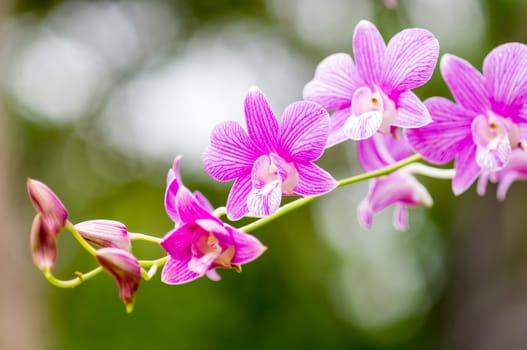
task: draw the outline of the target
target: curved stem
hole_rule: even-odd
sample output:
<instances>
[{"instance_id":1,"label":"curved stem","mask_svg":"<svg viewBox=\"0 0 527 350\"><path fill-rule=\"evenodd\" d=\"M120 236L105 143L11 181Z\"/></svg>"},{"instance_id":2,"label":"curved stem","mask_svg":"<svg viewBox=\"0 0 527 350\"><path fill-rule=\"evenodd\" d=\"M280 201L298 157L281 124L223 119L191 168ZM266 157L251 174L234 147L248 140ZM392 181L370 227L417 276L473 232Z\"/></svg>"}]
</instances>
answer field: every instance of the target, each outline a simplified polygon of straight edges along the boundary
<instances>
[{"instance_id":1,"label":"curved stem","mask_svg":"<svg viewBox=\"0 0 527 350\"><path fill-rule=\"evenodd\" d=\"M64 288L72 288L77 286L87 280L97 275L103 270L100 266L86 273L77 272L77 277L69 280L61 280L57 278L49 271L44 272L45 278L53 285L57 287Z\"/></svg>"},{"instance_id":2,"label":"curved stem","mask_svg":"<svg viewBox=\"0 0 527 350\"><path fill-rule=\"evenodd\" d=\"M337 187L342 187L369 179L386 175L412 163L422 160L422 158L418 155L413 155L393 164L374 171L350 177L339 181ZM311 202L321 196L310 196L301 198L284 205L271 215L257 220L238 229L244 232L250 232L286 214L287 213Z\"/></svg>"},{"instance_id":3,"label":"curved stem","mask_svg":"<svg viewBox=\"0 0 527 350\"><path fill-rule=\"evenodd\" d=\"M80 244L87 252L93 256L96 256L97 253L95 248L92 247L80 234L75 228L73 224L70 223L72 222L67 221L65 228L67 229Z\"/></svg>"}]
</instances>

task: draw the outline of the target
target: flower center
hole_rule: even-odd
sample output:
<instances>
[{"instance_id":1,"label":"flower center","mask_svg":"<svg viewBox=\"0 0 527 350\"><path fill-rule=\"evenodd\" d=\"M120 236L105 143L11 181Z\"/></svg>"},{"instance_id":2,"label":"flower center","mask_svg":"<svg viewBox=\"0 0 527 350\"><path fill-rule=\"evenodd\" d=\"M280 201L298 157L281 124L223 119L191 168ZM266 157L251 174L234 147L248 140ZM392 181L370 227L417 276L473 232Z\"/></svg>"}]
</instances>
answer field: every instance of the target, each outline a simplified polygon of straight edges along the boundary
<instances>
[{"instance_id":1,"label":"flower center","mask_svg":"<svg viewBox=\"0 0 527 350\"><path fill-rule=\"evenodd\" d=\"M352 98L351 113L344 126L344 131L347 136L354 140L362 140L370 137L378 131L386 134L390 134L390 126L397 116L397 113L394 102L390 99L376 86L373 91L368 87L364 86L356 90Z\"/></svg>"},{"instance_id":2,"label":"flower center","mask_svg":"<svg viewBox=\"0 0 527 350\"><path fill-rule=\"evenodd\" d=\"M235 249L232 245L224 249L219 243L218 239L210 232L202 232L197 240L192 245L192 258L188 265L190 270L200 274L205 274L209 269L217 267L230 268L234 269L238 271L241 266L231 264L232 258L234 257Z\"/></svg>"},{"instance_id":3,"label":"flower center","mask_svg":"<svg viewBox=\"0 0 527 350\"><path fill-rule=\"evenodd\" d=\"M294 194L294 189L299 181L298 174L294 165L286 161L275 153L271 153L268 155L262 155L254 162L252 170L252 188L248 196L247 205L250 213L255 216L260 217L269 215L278 209L280 204L282 195L290 195Z\"/></svg>"},{"instance_id":4,"label":"flower center","mask_svg":"<svg viewBox=\"0 0 527 350\"><path fill-rule=\"evenodd\" d=\"M518 148L523 148L523 143L520 139L520 132L518 126L509 119L497 115L489 111L486 115L478 115L474 120L471 125L473 140L477 147L476 157L476 161L483 171L496 171L501 169L508 164L510 156L512 150Z\"/></svg>"}]
</instances>

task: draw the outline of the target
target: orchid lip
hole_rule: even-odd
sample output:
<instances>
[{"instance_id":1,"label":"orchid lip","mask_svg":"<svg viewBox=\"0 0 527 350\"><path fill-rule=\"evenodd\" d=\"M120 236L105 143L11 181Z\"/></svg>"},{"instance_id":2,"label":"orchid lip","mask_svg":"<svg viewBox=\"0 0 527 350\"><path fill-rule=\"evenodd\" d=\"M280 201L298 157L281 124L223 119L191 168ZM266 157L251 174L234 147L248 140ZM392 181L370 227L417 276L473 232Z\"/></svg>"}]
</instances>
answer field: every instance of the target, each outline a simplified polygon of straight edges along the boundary
<instances>
[{"instance_id":1,"label":"orchid lip","mask_svg":"<svg viewBox=\"0 0 527 350\"><path fill-rule=\"evenodd\" d=\"M473 121L471 127L473 139L477 147L476 154L476 162L484 171L497 171L502 169L508 164L512 150L522 146L522 141L519 139L520 135L518 126L508 119L497 115L488 111L486 115L478 115Z\"/></svg>"},{"instance_id":2,"label":"orchid lip","mask_svg":"<svg viewBox=\"0 0 527 350\"><path fill-rule=\"evenodd\" d=\"M251 181L252 181L252 188L247 199L247 206L251 214L258 217L268 216L277 210L280 205L282 195L292 195L299 180L298 172L294 166L275 153L271 153L268 155L262 155L255 161L253 165Z\"/></svg>"},{"instance_id":3,"label":"orchid lip","mask_svg":"<svg viewBox=\"0 0 527 350\"><path fill-rule=\"evenodd\" d=\"M378 131L387 134L390 132L390 126L397 116L394 102L389 98L376 86L373 90L368 87L364 86L354 92L351 105L351 114L344 124L344 132L347 137L353 140L361 140L366 139L372 136Z\"/></svg>"}]
</instances>

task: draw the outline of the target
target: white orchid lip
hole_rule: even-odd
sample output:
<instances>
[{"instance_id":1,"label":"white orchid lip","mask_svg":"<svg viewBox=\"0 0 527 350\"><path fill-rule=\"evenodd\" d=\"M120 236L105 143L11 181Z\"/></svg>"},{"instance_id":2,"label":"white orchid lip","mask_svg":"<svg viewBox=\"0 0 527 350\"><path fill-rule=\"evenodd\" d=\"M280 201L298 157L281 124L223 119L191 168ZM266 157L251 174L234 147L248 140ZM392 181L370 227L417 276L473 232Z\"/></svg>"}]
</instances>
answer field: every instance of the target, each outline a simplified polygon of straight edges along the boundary
<instances>
[{"instance_id":1,"label":"white orchid lip","mask_svg":"<svg viewBox=\"0 0 527 350\"><path fill-rule=\"evenodd\" d=\"M497 115L489 111L486 115L478 115L473 121L471 125L472 135L474 142L477 146L476 155L476 162L484 171L498 171L504 168L508 164L512 150L518 148L522 147L523 143L519 139L520 135L518 126L509 119Z\"/></svg>"},{"instance_id":2,"label":"white orchid lip","mask_svg":"<svg viewBox=\"0 0 527 350\"><path fill-rule=\"evenodd\" d=\"M386 134L390 133L390 127L397 116L397 112L393 101L376 86L373 90L368 87L364 86L357 89L353 95L351 106L351 114L344 124L344 132L347 137L353 140L361 140L369 138L379 131Z\"/></svg>"},{"instance_id":3,"label":"white orchid lip","mask_svg":"<svg viewBox=\"0 0 527 350\"><path fill-rule=\"evenodd\" d=\"M254 162L251 179L252 183L252 188L247 199L247 206L252 216L261 217L269 215L277 210L280 205L282 195L292 195L299 180L298 173L293 164L287 162L281 157L273 152L268 155L262 155Z\"/></svg>"}]
</instances>

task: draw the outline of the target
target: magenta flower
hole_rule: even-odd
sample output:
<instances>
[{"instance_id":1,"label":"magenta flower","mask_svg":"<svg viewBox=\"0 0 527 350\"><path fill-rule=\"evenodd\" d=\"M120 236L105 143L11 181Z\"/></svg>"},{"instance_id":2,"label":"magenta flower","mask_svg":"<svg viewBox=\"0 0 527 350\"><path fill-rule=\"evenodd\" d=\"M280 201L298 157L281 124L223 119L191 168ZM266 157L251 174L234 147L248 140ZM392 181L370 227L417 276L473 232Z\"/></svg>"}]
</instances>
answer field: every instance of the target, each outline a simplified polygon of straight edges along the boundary
<instances>
[{"instance_id":1,"label":"magenta flower","mask_svg":"<svg viewBox=\"0 0 527 350\"><path fill-rule=\"evenodd\" d=\"M111 220L88 220L74 225L75 228L85 240L100 247L110 247L119 248L129 252L132 251L131 241L128 235L128 231L126 227L123 223Z\"/></svg>"},{"instance_id":2,"label":"magenta flower","mask_svg":"<svg viewBox=\"0 0 527 350\"><path fill-rule=\"evenodd\" d=\"M349 54L339 53L328 56L317 67L314 78L304 87L304 98L318 103L327 109L335 111L331 118L327 148L348 139L360 140L369 138L377 132L389 133L391 126L410 128L421 127L431 122L429 113L425 106L411 90L424 84L430 79L436 64L439 50L438 40L426 29L413 28L401 31L390 40L387 46L376 27L366 20L361 20L355 30L353 41L355 64Z\"/></svg>"},{"instance_id":3,"label":"magenta flower","mask_svg":"<svg viewBox=\"0 0 527 350\"><path fill-rule=\"evenodd\" d=\"M519 180L527 180L527 152L521 149L512 150L507 166L496 172L486 172L482 173L478 181L478 192L481 196L485 194L488 182L498 183L497 194L498 200L503 201L505 198L508 190L514 181Z\"/></svg>"},{"instance_id":4,"label":"magenta flower","mask_svg":"<svg viewBox=\"0 0 527 350\"><path fill-rule=\"evenodd\" d=\"M139 287L139 284L141 280L141 268L136 257L129 252L118 248L102 248L97 250L96 259L105 271L114 277L119 288L119 295L121 299L125 304L128 314L132 311L135 300L135 295Z\"/></svg>"},{"instance_id":5,"label":"magenta flower","mask_svg":"<svg viewBox=\"0 0 527 350\"><path fill-rule=\"evenodd\" d=\"M236 220L249 213L260 218L271 214L279 208L282 195L295 195L304 196L325 194L335 188L337 183L330 174L313 163L322 156L328 135L329 116L325 110L316 103L303 101L291 104L284 110L280 123L276 118L262 92L256 88L250 88L245 99L245 112L247 132L237 122L231 121L220 124L213 131L210 145L204 154L203 160L206 171L215 179L219 181L235 180L227 201L227 214L229 219Z\"/></svg>"},{"instance_id":6,"label":"magenta flower","mask_svg":"<svg viewBox=\"0 0 527 350\"><path fill-rule=\"evenodd\" d=\"M182 184L179 174L179 156L167 177L167 189L165 199L166 211L176 224L176 228L168 233L162 240L161 245L170 256L162 271L162 281L168 284L180 284L189 282L205 275L214 280L220 279L214 269L219 268L228 268L240 271L241 265L252 261L259 257L266 249L258 239L227 224L211 214L213 208L201 194L192 193Z\"/></svg>"},{"instance_id":7,"label":"magenta flower","mask_svg":"<svg viewBox=\"0 0 527 350\"><path fill-rule=\"evenodd\" d=\"M371 228L373 215L391 205L395 205L395 209L393 222L396 229L403 231L408 228L408 207L423 205L428 207L432 205L432 198L424 186L415 179L407 169L403 168L388 175L370 180L369 185L369 191L365 199L358 205L357 212L359 223L366 228ZM412 152L403 134L394 132L395 138L391 135L376 134L372 138L358 142L358 156L362 166L367 171L373 171L392 164L409 156Z\"/></svg>"},{"instance_id":8,"label":"magenta flower","mask_svg":"<svg viewBox=\"0 0 527 350\"><path fill-rule=\"evenodd\" d=\"M443 164L455 159L456 174L452 183L453 191L457 196L465 191L481 173L491 173L503 169L510 160L512 149L522 149L527 133L527 64L527 46L519 43L508 43L497 47L488 54L483 63L483 75L468 62L453 55L444 55L441 61L441 72L457 103L441 97L434 97L427 100L426 104L433 118L434 122L424 128L408 130L408 138L413 148L428 161L438 164Z\"/></svg>"}]
</instances>

